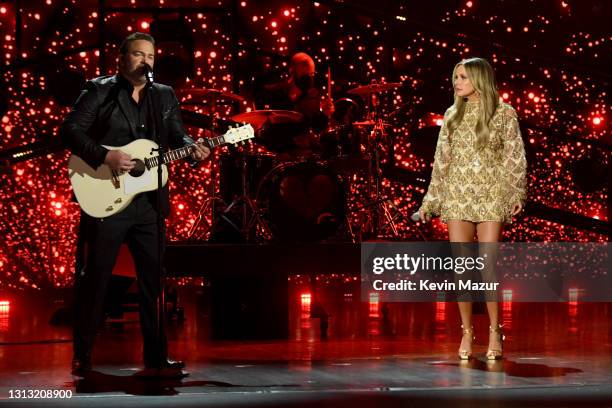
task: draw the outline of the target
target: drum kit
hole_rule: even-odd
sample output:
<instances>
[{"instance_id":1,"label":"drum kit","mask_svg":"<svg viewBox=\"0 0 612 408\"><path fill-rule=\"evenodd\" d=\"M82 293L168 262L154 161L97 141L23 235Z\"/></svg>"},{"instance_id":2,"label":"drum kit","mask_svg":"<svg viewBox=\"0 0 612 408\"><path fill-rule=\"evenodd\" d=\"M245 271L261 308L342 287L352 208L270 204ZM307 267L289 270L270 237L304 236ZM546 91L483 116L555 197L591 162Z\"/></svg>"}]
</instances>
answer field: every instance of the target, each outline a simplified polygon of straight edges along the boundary
<instances>
[{"instance_id":1,"label":"drum kit","mask_svg":"<svg viewBox=\"0 0 612 408\"><path fill-rule=\"evenodd\" d=\"M198 215L188 234L189 239L222 242L315 242L329 240L349 240L354 242L388 233L398 235L397 222L403 215L381 189L381 152L388 141L386 124L379 109L379 94L400 87L400 83L375 83L348 90L350 96L334 101L333 125L320 132L309 131L299 136L308 139L308 143L291 143L296 133L290 133L283 141L283 129L304 128L304 114L287 110L256 110L235 114L229 118L236 124L250 123L256 131L255 142L218 155L219 183L211 183L214 190L199 210ZM188 91L185 104L197 104L199 98L243 103L243 97L223 91L206 89ZM348 208L350 186L359 178L365 181L367 197L358 208ZM217 102L209 102L209 112L214 110ZM351 219L359 219L357 229ZM364 105L358 101L369 101Z\"/></svg>"}]
</instances>

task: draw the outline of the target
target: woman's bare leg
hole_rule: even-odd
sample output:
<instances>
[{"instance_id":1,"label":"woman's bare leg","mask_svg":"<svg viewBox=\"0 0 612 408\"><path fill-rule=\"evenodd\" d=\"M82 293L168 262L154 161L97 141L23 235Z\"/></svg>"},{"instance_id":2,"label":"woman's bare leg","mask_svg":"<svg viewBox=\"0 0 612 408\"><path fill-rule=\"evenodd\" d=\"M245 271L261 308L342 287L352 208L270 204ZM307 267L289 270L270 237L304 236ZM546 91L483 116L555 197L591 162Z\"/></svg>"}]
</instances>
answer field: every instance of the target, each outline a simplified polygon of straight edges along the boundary
<instances>
[{"instance_id":1,"label":"woman's bare leg","mask_svg":"<svg viewBox=\"0 0 612 408\"><path fill-rule=\"evenodd\" d=\"M498 222L482 222L477 225L477 234L479 243L495 243L500 241L502 232L503 225ZM499 311L498 302L494 301L487 301L486 304L490 322L491 329L497 330L499 326ZM488 350L502 350L501 335L499 331L490 331ZM491 262L495 263L496 256L494 255L489 257Z\"/></svg>"},{"instance_id":2,"label":"woman's bare leg","mask_svg":"<svg viewBox=\"0 0 612 408\"><path fill-rule=\"evenodd\" d=\"M474 223L465 221L453 220L449 220L447 224L449 233L449 241L457 243L469 243L474 242L474 235L476 231L476 227ZM472 330L472 302L458 302L458 306L461 318L462 326L465 329ZM471 352L472 347L473 333L464 333L459 350L462 351Z\"/></svg>"}]
</instances>

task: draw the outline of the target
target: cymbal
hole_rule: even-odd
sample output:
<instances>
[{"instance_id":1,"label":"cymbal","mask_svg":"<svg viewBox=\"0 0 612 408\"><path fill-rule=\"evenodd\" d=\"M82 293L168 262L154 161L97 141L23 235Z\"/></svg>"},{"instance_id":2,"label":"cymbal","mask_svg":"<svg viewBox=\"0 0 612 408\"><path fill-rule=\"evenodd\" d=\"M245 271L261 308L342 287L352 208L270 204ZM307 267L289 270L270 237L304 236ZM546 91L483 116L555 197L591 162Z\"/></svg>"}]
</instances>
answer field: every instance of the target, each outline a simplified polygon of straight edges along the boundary
<instances>
[{"instance_id":1,"label":"cymbal","mask_svg":"<svg viewBox=\"0 0 612 408\"><path fill-rule=\"evenodd\" d=\"M241 113L233 116L231 119L237 122L245 122L251 124L254 128L259 129L266 123L274 125L276 124L299 123L303 121L304 117L301 113L293 111L283 110L253 110L255 111Z\"/></svg>"},{"instance_id":2,"label":"cymbal","mask_svg":"<svg viewBox=\"0 0 612 408\"><path fill-rule=\"evenodd\" d=\"M375 125L375 121L371 120L367 120L365 121L359 121L353 122L353 126L360 127L374 126Z\"/></svg>"},{"instance_id":3,"label":"cymbal","mask_svg":"<svg viewBox=\"0 0 612 408\"><path fill-rule=\"evenodd\" d=\"M348 91L348 93L357 95L362 96L366 96L372 93L383 92L391 89L398 88L402 85L401 81L396 83L376 83L368 85L360 86L352 89Z\"/></svg>"},{"instance_id":4,"label":"cymbal","mask_svg":"<svg viewBox=\"0 0 612 408\"><path fill-rule=\"evenodd\" d=\"M353 126L358 127L367 127L374 126L376 125L376 121L371 120L367 120L365 121L361 121L353 122ZM388 126L390 125L386 122L382 122L382 125L384 126Z\"/></svg>"},{"instance_id":5,"label":"cymbal","mask_svg":"<svg viewBox=\"0 0 612 408\"><path fill-rule=\"evenodd\" d=\"M195 88L193 89L183 89L176 92L179 97L183 97L187 98L187 103L191 99L214 98L218 100L229 100L233 101L242 102L246 99L241 96L230 92L211 88Z\"/></svg>"}]
</instances>

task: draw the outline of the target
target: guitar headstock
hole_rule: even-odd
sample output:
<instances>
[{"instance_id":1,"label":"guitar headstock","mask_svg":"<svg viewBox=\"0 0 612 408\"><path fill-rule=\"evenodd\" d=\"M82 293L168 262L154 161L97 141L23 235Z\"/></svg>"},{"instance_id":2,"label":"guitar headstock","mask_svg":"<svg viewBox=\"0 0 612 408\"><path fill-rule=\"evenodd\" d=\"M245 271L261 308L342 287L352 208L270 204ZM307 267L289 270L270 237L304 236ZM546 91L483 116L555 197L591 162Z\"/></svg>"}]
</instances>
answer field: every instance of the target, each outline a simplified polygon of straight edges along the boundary
<instances>
[{"instance_id":1,"label":"guitar headstock","mask_svg":"<svg viewBox=\"0 0 612 408\"><path fill-rule=\"evenodd\" d=\"M235 144L243 143L255 137L254 129L250 124L246 124L239 127L234 128L230 128L224 135L224 141L229 144Z\"/></svg>"}]
</instances>

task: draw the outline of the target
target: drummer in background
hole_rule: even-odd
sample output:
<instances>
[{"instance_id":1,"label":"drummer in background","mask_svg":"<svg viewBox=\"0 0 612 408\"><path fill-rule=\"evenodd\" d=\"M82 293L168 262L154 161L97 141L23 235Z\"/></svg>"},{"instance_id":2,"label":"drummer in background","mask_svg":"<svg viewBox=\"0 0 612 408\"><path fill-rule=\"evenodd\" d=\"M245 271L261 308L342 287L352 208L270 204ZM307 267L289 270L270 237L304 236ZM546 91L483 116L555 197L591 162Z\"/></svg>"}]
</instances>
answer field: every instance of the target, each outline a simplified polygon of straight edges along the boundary
<instances>
[{"instance_id":1,"label":"drummer in background","mask_svg":"<svg viewBox=\"0 0 612 408\"><path fill-rule=\"evenodd\" d=\"M315 73L316 69L314 61L307 53L299 52L292 56L289 68L289 75L287 79L279 82L260 86L256 93L256 103L258 109L278 109L295 111L304 114L305 121L300 125L274 126L274 129L267 129L263 137L270 140L271 145L276 145L277 150L291 152L300 156L312 153L316 140L311 131L318 133L326 129L334 110L333 100L315 85ZM281 143L285 146L277 146Z\"/></svg>"}]
</instances>

